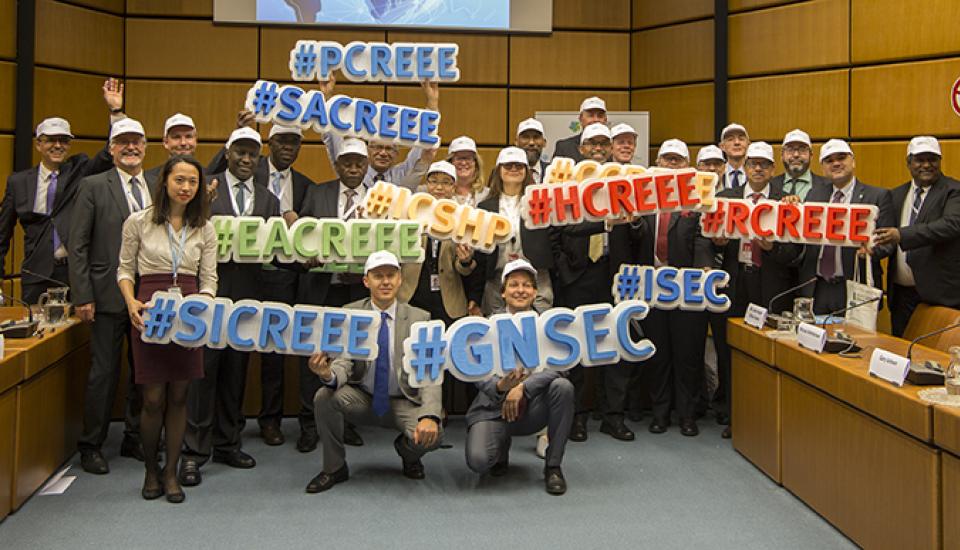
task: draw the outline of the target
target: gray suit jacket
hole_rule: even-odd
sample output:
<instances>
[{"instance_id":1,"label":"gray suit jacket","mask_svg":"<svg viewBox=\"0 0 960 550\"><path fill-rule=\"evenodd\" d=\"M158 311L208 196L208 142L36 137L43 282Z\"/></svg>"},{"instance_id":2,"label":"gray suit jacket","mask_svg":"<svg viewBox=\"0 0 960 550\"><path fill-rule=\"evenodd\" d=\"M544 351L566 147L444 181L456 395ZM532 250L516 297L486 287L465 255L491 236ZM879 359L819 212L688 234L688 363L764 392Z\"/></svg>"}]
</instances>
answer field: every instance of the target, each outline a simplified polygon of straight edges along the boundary
<instances>
[{"instance_id":1,"label":"gray suit jacket","mask_svg":"<svg viewBox=\"0 0 960 550\"><path fill-rule=\"evenodd\" d=\"M497 384L501 377L495 376L489 379L475 384L479 392L468 409L465 419L468 428L478 422L502 419L501 411L506 392L502 393L498 391ZM566 372L545 370L529 376L523 383L524 387L524 394L528 402L545 391L555 379L566 376Z\"/></svg>"},{"instance_id":2,"label":"gray suit jacket","mask_svg":"<svg viewBox=\"0 0 960 550\"><path fill-rule=\"evenodd\" d=\"M71 294L74 303L79 305L94 302L97 312L116 313L125 311L126 307L117 283L117 273L123 224L130 212L118 170L114 168L102 173L87 177L80 181L79 187L71 218L70 232L69 261ZM152 195L155 189L155 182L146 181Z\"/></svg>"},{"instance_id":3,"label":"gray suit jacket","mask_svg":"<svg viewBox=\"0 0 960 550\"><path fill-rule=\"evenodd\" d=\"M412 323L431 320L429 313L421 309L397 302L397 318L394 323L393 346L391 353L392 366L397 377L398 387L406 398L420 407L418 418L431 417L440 420L442 407L442 390L440 385L418 388L411 387L402 368L403 342L410 334ZM359 385L368 369L373 367L374 362L339 358L333 361L331 368L334 372L338 389L345 384ZM370 310L374 309L370 298L363 299L346 305L345 308Z\"/></svg>"}]
</instances>

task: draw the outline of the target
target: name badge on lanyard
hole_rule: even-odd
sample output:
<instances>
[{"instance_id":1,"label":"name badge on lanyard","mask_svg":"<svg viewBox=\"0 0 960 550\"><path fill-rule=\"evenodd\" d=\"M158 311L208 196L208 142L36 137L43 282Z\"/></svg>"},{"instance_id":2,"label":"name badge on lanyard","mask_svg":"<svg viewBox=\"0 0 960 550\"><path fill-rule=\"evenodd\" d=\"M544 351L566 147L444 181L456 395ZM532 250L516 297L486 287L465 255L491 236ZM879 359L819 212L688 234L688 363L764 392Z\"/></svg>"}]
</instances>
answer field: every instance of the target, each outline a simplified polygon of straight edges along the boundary
<instances>
[{"instance_id":1,"label":"name badge on lanyard","mask_svg":"<svg viewBox=\"0 0 960 550\"><path fill-rule=\"evenodd\" d=\"M437 239L430 239L432 250L432 258L431 267L435 267L437 271L439 268L439 254L438 254L440 243ZM432 270L430 274L430 289L432 292L436 292L440 291L440 278L438 272Z\"/></svg>"},{"instance_id":2,"label":"name badge on lanyard","mask_svg":"<svg viewBox=\"0 0 960 550\"><path fill-rule=\"evenodd\" d=\"M167 230L168 241L171 253L171 260L173 271L173 284L168 290L172 292L180 293L180 288L178 284L178 269L181 262L184 251L187 232L187 227L185 223L181 228L178 239L175 234L171 223L167 222L166 226Z\"/></svg>"}]
</instances>

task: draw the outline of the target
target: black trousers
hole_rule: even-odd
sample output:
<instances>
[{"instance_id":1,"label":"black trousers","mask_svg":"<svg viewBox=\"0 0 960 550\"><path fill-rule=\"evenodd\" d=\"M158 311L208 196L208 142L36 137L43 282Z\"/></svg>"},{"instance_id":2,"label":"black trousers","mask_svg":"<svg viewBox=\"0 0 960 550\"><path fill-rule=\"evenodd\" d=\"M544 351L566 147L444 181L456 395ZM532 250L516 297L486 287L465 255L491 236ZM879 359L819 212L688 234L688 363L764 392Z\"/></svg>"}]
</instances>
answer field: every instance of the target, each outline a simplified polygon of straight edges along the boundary
<instances>
[{"instance_id":1,"label":"black trousers","mask_svg":"<svg viewBox=\"0 0 960 550\"><path fill-rule=\"evenodd\" d=\"M49 281L42 280L34 283L22 283L22 300L30 304L36 304L41 294L45 292L49 288L61 286ZM54 270L49 278L66 283L69 281L69 268L67 262L54 264ZM69 286L68 284L62 286Z\"/></svg>"},{"instance_id":2,"label":"black trousers","mask_svg":"<svg viewBox=\"0 0 960 550\"><path fill-rule=\"evenodd\" d=\"M188 392L188 408L184 455L191 457L200 464L205 463L213 451L228 453L241 449L241 435L245 422L243 403L249 354L229 348L216 349L204 348L204 378L191 382Z\"/></svg>"},{"instance_id":3,"label":"black trousers","mask_svg":"<svg viewBox=\"0 0 960 550\"><path fill-rule=\"evenodd\" d=\"M712 334L713 342L717 358L718 384L713 399L712 407L716 413L729 415L731 408L731 383L732 379L731 362L731 350L727 342L727 313L714 313L708 312L707 315Z\"/></svg>"},{"instance_id":4,"label":"black trousers","mask_svg":"<svg viewBox=\"0 0 960 550\"><path fill-rule=\"evenodd\" d=\"M922 301L915 287L902 286L894 283L893 288L893 292L891 292L889 305L891 314L891 328L893 336L902 337L908 324L913 312Z\"/></svg>"},{"instance_id":5,"label":"black trousers","mask_svg":"<svg viewBox=\"0 0 960 550\"><path fill-rule=\"evenodd\" d=\"M284 366L287 355L272 353L261 353L261 408L258 417L258 422L261 427L269 425L279 427L283 414L284 388ZM280 269L272 270L265 270L261 273L263 300L285 303L291 306L297 302L297 293L298 273Z\"/></svg>"},{"instance_id":6,"label":"black trousers","mask_svg":"<svg viewBox=\"0 0 960 550\"><path fill-rule=\"evenodd\" d=\"M122 350L125 339L129 343L130 326L127 312L115 313L107 313L96 311L91 330L91 353L92 359L84 398L83 413L83 430L77 445L79 450L99 450L106 438L111 418L111 412L120 375ZM125 411L125 438L139 439L139 416L142 405L142 395L135 383L132 357L128 344L128 362L130 369L127 385L127 393Z\"/></svg>"},{"instance_id":7,"label":"black trousers","mask_svg":"<svg viewBox=\"0 0 960 550\"><path fill-rule=\"evenodd\" d=\"M707 322L707 312L672 310L660 310L651 308L649 314L641 323L645 334L656 347L656 353L644 365L643 378L650 389L653 413L656 418L669 419L672 402L680 418L694 418L697 401L704 382L704 352Z\"/></svg>"}]
</instances>

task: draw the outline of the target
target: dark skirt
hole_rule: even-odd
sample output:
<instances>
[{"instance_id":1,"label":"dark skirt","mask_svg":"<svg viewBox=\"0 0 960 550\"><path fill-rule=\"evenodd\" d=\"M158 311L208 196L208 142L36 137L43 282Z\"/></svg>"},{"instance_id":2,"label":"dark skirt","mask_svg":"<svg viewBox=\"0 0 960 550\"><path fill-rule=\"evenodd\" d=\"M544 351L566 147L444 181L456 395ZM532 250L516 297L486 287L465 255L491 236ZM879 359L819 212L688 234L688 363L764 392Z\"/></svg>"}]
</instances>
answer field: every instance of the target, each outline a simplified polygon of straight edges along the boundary
<instances>
[{"instance_id":1,"label":"dark skirt","mask_svg":"<svg viewBox=\"0 0 960 550\"><path fill-rule=\"evenodd\" d=\"M185 348L174 343L162 344L145 343L141 339L140 331L131 327L131 343L133 351L135 378L137 384L151 384L198 379L203 377L203 347L193 348ZM172 274L141 275L136 298L143 303L148 303L154 292L167 290L173 283ZM178 281L182 294L186 295L198 292L197 280L196 276L178 275Z\"/></svg>"}]
</instances>

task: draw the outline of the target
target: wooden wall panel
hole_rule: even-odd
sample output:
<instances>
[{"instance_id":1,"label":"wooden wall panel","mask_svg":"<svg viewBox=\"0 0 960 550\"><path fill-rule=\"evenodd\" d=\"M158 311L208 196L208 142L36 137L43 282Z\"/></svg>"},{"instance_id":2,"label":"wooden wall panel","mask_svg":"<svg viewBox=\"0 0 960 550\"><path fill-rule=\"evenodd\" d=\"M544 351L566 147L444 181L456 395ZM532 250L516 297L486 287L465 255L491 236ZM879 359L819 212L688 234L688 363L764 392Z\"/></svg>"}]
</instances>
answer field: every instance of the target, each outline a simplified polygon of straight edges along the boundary
<instances>
[{"instance_id":1,"label":"wooden wall panel","mask_svg":"<svg viewBox=\"0 0 960 550\"><path fill-rule=\"evenodd\" d=\"M910 180L910 174L906 167L907 141L893 141L889 142L874 142L850 143L855 155L857 177L867 183L889 188L897 186ZM943 154L941 165L943 172L947 175L955 178L960 176L960 140L941 140L940 144Z\"/></svg>"},{"instance_id":2,"label":"wooden wall panel","mask_svg":"<svg viewBox=\"0 0 960 550\"><path fill-rule=\"evenodd\" d=\"M814 138L846 137L848 127L848 71L844 69L831 71L736 80L729 81L728 96L729 119L744 124L753 140L779 141L792 128L802 128Z\"/></svg>"},{"instance_id":3,"label":"wooden wall panel","mask_svg":"<svg viewBox=\"0 0 960 550\"><path fill-rule=\"evenodd\" d=\"M70 122L72 132L75 136L88 137L107 137L109 130L109 111L103 99L102 89L104 78L67 71L41 68L35 68L34 73L34 102L33 119L36 124L44 118L56 116L65 118Z\"/></svg>"},{"instance_id":4,"label":"wooden wall panel","mask_svg":"<svg viewBox=\"0 0 960 550\"><path fill-rule=\"evenodd\" d=\"M851 80L851 137L908 137L920 134L960 134L960 118L951 107L950 89L960 73L960 58L898 64L853 69Z\"/></svg>"},{"instance_id":5,"label":"wooden wall panel","mask_svg":"<svg viewBox=\"0 0 960 550\"><path fill-rule=\"evenodd\" d=\"M214 25L212 21L127 18L126 23L126 77L166 77L208 79L236 79L253 80L257 78L258 55L257 46L258 42L257 29L252 27ZM189 58L183 55L189 51Z\"/></svg>"},{"instance_id":6,"label":"wooden wall panel","mask_svg":"<svg viewBox=\"0 0 960 550\"><path fill-rule=\"evenodd\" d=\"M488 84L507 85L508 37L505 35L470 34L408 33L388 32L388 42L452 42L460 45L456 63L460 70L460 80L453 85Z\"/></svg>"},{"instance_id":7,"label":"wooden wall panel","mask_svg":"<svg viewBox=\"0 0 960 550\"><path fill-rule=\"evenodd\" d=\"M632 33L632 65L631 70L633 87L642 87L700 81L713 80L714 46L714 33L712 19Z\"/></svg>"},{"instance_id":8,"label":"wooden wall panel","mask_svg":"<svg viewBox=\"0 0 960 550\"><path fill-rule=\"evenodd\" d=\"M594 0L553 0L553 29L606 29L610 30L621 29L626 30L630 28L630 0L604 0L601 5Z\"/></svg>"},{"instance_id":9,"label":"wooden wall panel","mask_svg":"<svg viewBox=\"0 0 960 550\"><path fill-rule=\"evenodd\" d=\"M0 62L0 131L13 131L15 126L16 100L16 64L11 62Z\"/></svg>"},{"instance_id":10,"label":"wooden wall panel","mask_svg":"<svg viewBox=\"0 0 960 550\"><path fill-rule=\"evenodd\" d=\"M769 7L783 4L796 3L798 0L728 0L728 11L731 13L740 11L756 9L765 7ZM799 0L803 1L807 0Z\"/></svg>"},{"instance_id":11,"label":"wooden wall panel","mask_svg":"<svg viewBox=\"0 0 960 550\"><path fill-rule=\"evenodd\" d=\"M688 142L699 143L709 143L715 140L713 129L714 108L713 97L714 88L713 84L698 84L685 86L632 91L631 98L631 111L650 111L650 143L658 145L668 138L678 138Z\"/></svg>"},{"instance_id":12,"label":"wooden wall panel","mask_svg":"<svg viewBox=\"0 0 960 550\"><path fill-rule=\"evenodd\" d=\"M960 485L960 458L944 452L942 458L941 490L942 500L942 540L944 550L955 550L960 549L960 522L955 521L960 515L960 494L957 490Z\"/></svg>"},{"instance_id":13,"label":"wooden wall panel","mask_svg":"<svg viewBox=\"0 0 960 550\"><path fill-rule=\"evenodd\" d=\"M13 171L14 135L4 135L0 134L0 191L5 190L7 176Z\"/></svg>"},{"instance_id":14,"label":"wooden wall panel","mask_svg":"<svg viewBox=\"0 0 960 550\"><path fill-rule=\"evenodd\" d=\"M816 0L787 6L729 16L729 72L731 76L829 67L847 64L849 60L849 9L848 0Z\"/></svg>"},{"instance_id":15,"label":"wooden wall panel","mask_svg":"<svg viewBox=\"0 0 960 550\"><path fill-rule=\"evenodd\" d=\"M38 0L36 7L36 21L43 23L44 33L38 33L35 42L36 64L77 69L111 75L120 75L123 71L123 53L121 47L123 40L123 18L48 0Z\"/></svg>"},{"instance_id":16,"label":"wooden wall panel","mask_svg":"<svg viewBox=\"0 0 960 550\"><path fill-rule=\"evenodd\" d=\"M595 95L601 97L605 100L608 110L613 111L624 111L629 110L629 93L624 91L582 90L528 90L510 89L509 94L509 111L510 115L509 128L511 143L517 126L521 120L534 116L537 111L578 111L579 106L583 99ZM443 102L441 98L441 110L444 110Z\"/></svg>"},{"instance_id":17,"label":"wooden wall panel","mask_svg":"<svg viewBox=\"0 0 960 550\"><path fill-rule=\"evenodd\" d=\"M556 32L548 36L514 36L510 38L510 85L546 87L562 87L588 85L599 88L625 88L629 86L629 57L630 39L628 33L570 32Z\"/></svg>"},{"instance_id":18,"label":"wooden wall panel","mask_svg":"<svg viewBox=\"0 0 960 550\"><path fill-rule=\"evenodd\" d=\"M441 97L441 117L439 132L443 143L447 143L459 135L469 135L478 143L494 145L503 144L507 138L507 93L505 89L471 88L451 88L443 89ZM419 87L405 86L388 86L386 96L387 101L404 105L422 105L424 100L422 91ZM482 109L476 107L483 105Z\"/></svg>"},{"instance_id":19,"label":"wooden wall panel","mask_svg":"<svg viewBox=\"0 0 960 550\"><path fill-rule=\"evenodd\" d=\"M162 138L164 120L178 111L191 116L197 125L200 140L226 140L235 128L237 114L242 108L249 84L241 83L196 82L141 80L129 80L126 89L126 110L129 116L137 119L143 124L148 137L153 139Z\"/></svg>"},{"instance_id":20,"label":"wooden wall panel","mask_svg":"<svg viewBox=\"0 0 960 550\"><path fill-rule=\"evenodd\" d=\"M382 31L352 31L305 28L283 28L265 27L260 30L260 78L277 80L292 81L289 65L290 53L298 40L323 40L339 42L345 44L354 41L383 42L386 38L386 33ZM338 73L337 80L342 83L347 81Z\"/></svg>"},{"instance_id":21,"label":"wooden wall panel","mask_svg":"<svg viewBox=\"0 0 960 550\"><path fill-rule=\"evenodd\" d=\"M13 60L16 56L16 33L17 11L17 0L0 0L0 58L4 58Z\"/></svg>"},{"instance_id":22,"label":"wooden wall panel","mask_svg":"<svg viewBox=\"0 0 960 550\"><path fill-rule=\"evenodd\" d=\"M126 0L127 15L152 15L191 16L212 18L213 10L213 0Z\"/></svg>"},{"instance_id":23,"label":"wooden wall panel","mask_svg":"<svg viewBox=\"0 0 960 550\"><path fill-rule=\"evenodd\" d=\"M0 394L0 521L7 517L11 510L11 495L14 484L14 470L16 438L17 391L15 387Z\"/></svg>"},{"instance_id":24,"label":"wooden wall panel","mask_svg":"<svg viewBox=\"0 0 960 550\"><path fill-rule=\"evenodd\" d=\"M83 7L87 7L110 12L117 15L123 15L125 7L125 0L57 0L63 3L72 4Z\"/></svg>"},{"instance_id":25,"label":"wooden wall panel","mask_svg":"<svg viewBox=\"0 0 960 550\"><path fill-rule=\"evenodd\" d=\"M904 2L900 0L852 0L851 55L852 61L858 63L876 61L895 60L927 56L960 53L960 40L954 24L947 23L960 21L960 3L953 0L926 0L922 2Z\"/></svg>"},{"instance_id":26,"label":"wooden wall panel","mask_svg":"<svg viewBox=\"0 0 960 550\"><path fill-rule=\"evenodd\" d=\"M710 0L674 0L667 2L660 0L633 0L632 26L637 29L709 17L714 14L714 2Z\"/></svg>"}]
</instances>

